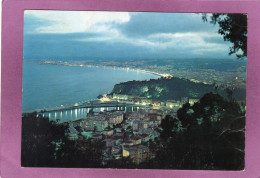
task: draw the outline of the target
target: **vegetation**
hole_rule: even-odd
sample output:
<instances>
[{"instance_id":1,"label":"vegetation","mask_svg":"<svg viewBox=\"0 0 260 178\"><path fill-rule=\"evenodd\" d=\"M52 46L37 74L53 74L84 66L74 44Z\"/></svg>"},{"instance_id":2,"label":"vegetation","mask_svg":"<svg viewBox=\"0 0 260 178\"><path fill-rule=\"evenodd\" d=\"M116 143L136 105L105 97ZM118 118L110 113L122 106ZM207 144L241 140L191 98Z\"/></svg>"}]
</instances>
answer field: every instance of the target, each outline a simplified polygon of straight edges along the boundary
<instances>
[{"instance_id":1,"label":"vegetation","mask_svg":"<svg viewBox=\"0 0 260 178\"><path fill-rule=\"evenodd\" d=\"M195 83L188 80L177 78L173 77L175 78L169 79L162 78L158 79L152 79L148 81L130 81L121 83L115 85L111 93L120 94L134 95L136 96L145 97L156 100L181 100L181 98L185 96L191 98L200 98L206 93L216 91L223 96L227 97L226 89L218 87L216 90L215 86L201 83ZM238 100L245 100L246 93L245 89L239 88L235 88L231 90L231 91L234 98Z\"/></svg>"},{"instance_id":2,"label":"vegetation","mask_svg":"<svg viewBox=\"0 0 260 178\"><path fill-rule=\"evenodd\" d=\"M168 116L163 120L161 125L163 129L161 136L161 147L157 154L155 159L150 161L155 164L155 168L164 169L203 169L226 170L242 170L244 166L245 128L245 113L234 100L226 100L218 94L208 93L201 98L200 101L192 106L185 104L182 108L178 110L177 115L178 118L173 118ZM177 130L177 120L182 123L182 129Z\"/></svg>"},{"instance_id":3,"label":"vegetation","mask_svg":"<svg viewBox=\"0 0 260 178\"><path fill-rule=\"evenodd\" d=\"M229 55L236 53L237 58L240 58L247 57L247 15L245 14L232 14L214 13L209 18L205 12L202 16L203 21L207 22L208 21L213 24L218 24L220 28L219 27L218 33L222 35L225 41L230 41L233 45L230 49Z\"/></svg>"},{"instance_id":4,"label":"vegetation","mask_svg":"<svg viewBox=\"0 0 260 178\"><path fill-rule=\"evenodd\" d=\"M68 127L63 124L57 124L56 122L52 121L49 122L49 119L40 115L37 117L36 113L32 113L23 115L22 120L22 146L21 163L23 167L81 167L92 168L101 166L102 157L101 150L103 146L100 142L89 140L82 138L76 141L68 140L65 134Z\"/></svg>"},{"instance_id":5,"label":"vegetation","mask_svg":"<svg viewBox=\"0 0 260 178\"><path fill-rule=\"evenodd\" d=\"M31 167L38 166L40 167L45 165L49 165L54 159L53 154L54 156L54 149L53 145L49 144L51 143L51 126L49 123L49 119L41 116L37 117L35 112L30 114L27 114L23 115L22 120L22 144L21 157L22 163L21 161L22 166L26 167L29 166Z\"/></svg>"}]
</instances>

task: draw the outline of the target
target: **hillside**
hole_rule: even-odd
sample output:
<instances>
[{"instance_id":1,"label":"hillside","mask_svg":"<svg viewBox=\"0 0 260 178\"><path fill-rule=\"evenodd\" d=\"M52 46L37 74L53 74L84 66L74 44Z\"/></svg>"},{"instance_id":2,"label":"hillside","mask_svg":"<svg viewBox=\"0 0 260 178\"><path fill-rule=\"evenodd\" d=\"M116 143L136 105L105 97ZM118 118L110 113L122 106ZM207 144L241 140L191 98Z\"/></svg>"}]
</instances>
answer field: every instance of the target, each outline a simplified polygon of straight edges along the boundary
<instances>
[{"instance_id":1,"label":"hillside","mask_svg":"<svg viewBox=\"0 0 260 178\"><path fill-rule=\"evenodd\" d=\"M206 93L212 92L216 90L212 85L205 84L201 83L196 83L185 79L175 78L169 79L161 78L159 79L152 79L148 81L131 81L120 83L115 85L111 93L120 94L134 95L136 96L145 97L157 100L169 100L173 99L175 100L179 100L183 97L196 98L200 98ZM239 89L235 89L233 92L233 97L238 100L245 100L245 90ZM226 93L224 89L219 89L218 91L222 96L226 97Z\"/></svg>"}]
</instances>

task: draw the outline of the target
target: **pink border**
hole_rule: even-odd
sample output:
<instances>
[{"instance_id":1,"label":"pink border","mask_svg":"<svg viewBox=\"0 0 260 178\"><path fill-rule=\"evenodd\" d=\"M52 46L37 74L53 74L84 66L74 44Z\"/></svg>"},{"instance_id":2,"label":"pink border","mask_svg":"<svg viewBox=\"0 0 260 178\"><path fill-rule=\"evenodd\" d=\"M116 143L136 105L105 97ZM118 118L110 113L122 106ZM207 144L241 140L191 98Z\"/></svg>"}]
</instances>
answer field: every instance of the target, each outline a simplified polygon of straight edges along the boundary
<instances>
[{"instance_id":1,"label":"pink border","mask_svg":"<svg viewBox=\"0 0 260 178\"><path fill-rule=\"evenodd\" d=\"M111 177L203 177L260 177L260 144L258 144L260 140L260 111L259 107L260 101L260 37L259 28L260 30L260 2L233 1L225 2L200 1L154 0L126 0L122 1L108 0L75 0L71 1L67 0L4 0L3 5L2 46L2 104L1 151L1 176L5 178L14 177ZM246 166L245 171L187 171L165 170L135 170L93 169L72 169L50 168L20 168L21 129L22 77L23 41L23 9L46 9L69 10L99 10L122 11L139 11L194 12L211 12L248 13L248 67L247 90L247 108L246 143Z\"/></svg>"}]
</instances>

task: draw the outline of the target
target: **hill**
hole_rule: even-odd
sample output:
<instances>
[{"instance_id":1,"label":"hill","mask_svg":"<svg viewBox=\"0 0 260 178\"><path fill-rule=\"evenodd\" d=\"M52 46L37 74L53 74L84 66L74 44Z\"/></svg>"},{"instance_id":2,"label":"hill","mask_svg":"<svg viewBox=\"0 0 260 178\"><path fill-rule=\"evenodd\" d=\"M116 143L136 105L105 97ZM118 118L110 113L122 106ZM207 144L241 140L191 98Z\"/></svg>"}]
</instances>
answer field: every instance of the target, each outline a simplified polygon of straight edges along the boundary
<instances>
[{"instance_id":1,"label":"hill","mask_svg":"<svg viewBox=\"0 0 260 178\"><path fill-rule=\"evenodd\" d=\"M111 93L112 94L123 94L132 95L149 98L157 100L179 100L183 97L196 98L200 98L206 93L212 92L216 91L215 86L201 83L196 83L185 79L175 78L175 77L170 79L162 78L156 79L152 79L148 81L131 81L120 83L115 85ZM236 100L245 100L246 91L242 89L237 88L232 90L233 96ZM223 89L218 89L218 93L227 98L224 87Z\"/></svg>"}]
</instances>

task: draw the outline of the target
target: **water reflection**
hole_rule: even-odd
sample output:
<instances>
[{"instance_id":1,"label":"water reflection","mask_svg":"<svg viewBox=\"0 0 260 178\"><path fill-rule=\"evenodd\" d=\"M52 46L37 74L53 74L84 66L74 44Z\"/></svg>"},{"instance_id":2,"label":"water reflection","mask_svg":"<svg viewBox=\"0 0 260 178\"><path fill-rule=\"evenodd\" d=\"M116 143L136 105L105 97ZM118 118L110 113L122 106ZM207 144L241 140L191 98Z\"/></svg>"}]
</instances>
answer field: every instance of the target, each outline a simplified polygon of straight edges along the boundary
<instances>
[{"instance_id":1,"label":"water reflection","mask_svg":"<svg viewBox=\"0 0 260 178\"><path fill-rule=\"evenodd\" d=\"M92 110L92 108L80 108L76 109L72 109L60 111L47 112L43 113L43 116L46 116L50 118L50 120L56 120L57 122L58 118L60 121L58 122L66 122L74 120L83 119L81 118L86 118L88 113ZM94 113L95 112L102 112L115 110L127 112L125 111L131 111L138 110L137 106L136 108L132 107L128 106L130 107L107 107L93 108Z\"/></svg>"},{"instance_id":2,"label":"water reflection","mask_svg":"<svg viewBox=\"0 0 260 178\"><path fill-rule=\"evenodd\" d=\"M74 110L75 114L76 119L77 117L77 109Z\"/></svg>"}]
</instances>

